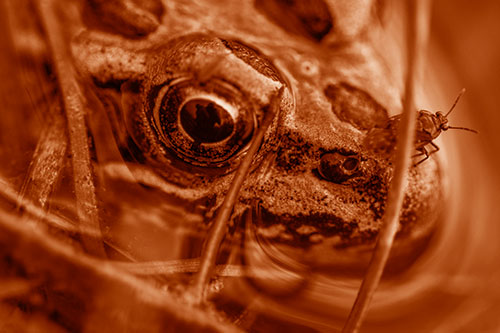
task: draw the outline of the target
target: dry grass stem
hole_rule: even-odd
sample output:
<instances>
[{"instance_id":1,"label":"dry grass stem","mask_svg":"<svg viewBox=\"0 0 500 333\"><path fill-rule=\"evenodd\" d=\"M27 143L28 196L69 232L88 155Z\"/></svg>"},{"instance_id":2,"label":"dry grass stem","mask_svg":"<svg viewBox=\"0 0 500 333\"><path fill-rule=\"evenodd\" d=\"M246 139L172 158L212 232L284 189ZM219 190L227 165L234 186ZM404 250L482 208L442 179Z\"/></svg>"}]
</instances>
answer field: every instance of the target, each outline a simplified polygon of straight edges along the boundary
<instances>
[{"instance_id":1,"label":"dry grass stem","mask_svg":"<svg viewBox=\"0 0 500 333\"><path fill-rule=\"evenodd\" d=\"M63 166L67 147L66 124L63 117L58 114L61 111L58 105L52 107L48 116L51 120L45 125L31 161L29 171L19 195L19 205L21 205L23 200L31 200L37 202L41 207L45 208L56 184Z\"/></svg>"},{"instance_id":2,"label":"dry grass stem","mask_svg":"<svg viewBox=\"0 0 500 333\"><path fill-rule=\"evenodd\" d=\"M78 301L88 319L86 331L100 332L109 331L126 331L133 323L135 331L179 331L238 332L236 328L226 323L221 323L200 309L194 308L175 299L172 295L126 273L121 269L115 268L112 263L90 257L76 251L70 246L59 241L40 228L17 222L15 214L0 211L0 255L7 255L18 264L32 281L38 281L49 289L54 288ZM109 321L110 308L115 314L122 314Z\"/></svg>"},{"instance_id":3,"label":"dry grass stem","mask_svg":"<svg viewBox=\"0 0 500 333\"><path fill-rule=\"evenodd\" d=\"M96 196L88 142L87 129L85 121L85 103L83 95L76 78L76 73L68 49L68 44L63 37L64 28L55 13L54 1L49 0L41 2L39 6L40 14L48 40L58 80L68 124L68 129L74 177L74 187L76 198L76 206L80 223L84 229L94 229L96 233L100 231ZM83 235L82 240L85 249L90 253L102 257L106 254L100 237L90 237Z\"/></svg>"},{"instance_id":4,"label":"dry grass stem","mask_svg":"<svg viewBox=\"0 0 500 333\"><path fill-rule=\"evenodd\" d=\"M430 6L429 0L409 0L407 4L408 21L407 26L407 68L402 118L399 130L396 151L394 173L389 190L386 209L383 222L372 258L354 304L342 332L358 332L368 309L371 300L379 283L393 243L398 227L401 208L411 160L411 155L414 149L414 136L416 124L416 115L414 103L415 89L415 82L425 47L425 37L426 27L422 25L428 17Z\"/></svg>"},{"instance_id":5,"label":"dry grass stem","mask_svg":"<svg viewBox=\"0 0 500 333\"><path fill-rule=\"evenodd\" d=\"M236 173L229 189L220 208L219 208L205 247L204 247L200 265L200 269L195 277L193 294L194 298L194 303L201 303L204 297L205 290L214 269L217 255L220 245L226 233L227 221L231 218L232 211L243 183L246 178L252 163L254 157L260 147L267 130L279 109L284 87L279 92L271 98L270 105L260 126L259 129L251 143L249 148Z\"/></svg>"}]
</instances>

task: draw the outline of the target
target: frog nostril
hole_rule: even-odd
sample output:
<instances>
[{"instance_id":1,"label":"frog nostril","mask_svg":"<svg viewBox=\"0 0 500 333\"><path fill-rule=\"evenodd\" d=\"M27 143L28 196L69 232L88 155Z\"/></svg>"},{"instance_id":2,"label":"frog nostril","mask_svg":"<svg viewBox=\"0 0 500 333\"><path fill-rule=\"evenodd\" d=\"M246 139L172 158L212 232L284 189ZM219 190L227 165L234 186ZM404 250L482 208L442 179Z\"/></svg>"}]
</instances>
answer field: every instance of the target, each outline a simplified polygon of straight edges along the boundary
<instances>
[{"instance_id":1,"label":"frog nostril","mask_svg":"<svg viewBox=\"0 0 500 333\"><path fill-rule=\"evenodd\" d=\"M319 174L326 180L336 183L342 183L355 176L358 170L359 166L359 160L354 156L349 156L343 155L337 152L332 153L327 153L322 156L320 161L320 165L318 169Z\"/></svg>"}]
</instances>

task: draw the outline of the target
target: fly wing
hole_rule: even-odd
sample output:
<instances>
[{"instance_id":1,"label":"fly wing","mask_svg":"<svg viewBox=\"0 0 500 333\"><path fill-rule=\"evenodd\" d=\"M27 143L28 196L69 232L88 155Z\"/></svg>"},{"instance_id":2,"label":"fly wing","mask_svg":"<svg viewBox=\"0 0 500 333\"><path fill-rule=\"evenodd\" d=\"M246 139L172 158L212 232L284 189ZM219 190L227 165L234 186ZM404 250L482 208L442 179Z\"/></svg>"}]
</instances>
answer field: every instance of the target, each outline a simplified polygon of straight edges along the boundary
<instances>
[{"instance_id":1,"label":"fly wing","mask_svg":"<svg viewBox=\"0 0 500 333\"><path fill-rule=\"evenodd\" d=\"M388 159L392 156L396 145L396 135L398 126L401 119L401 115L400 114L390 117L385 126L386 127L375 127L369 130L363 142L364 147L368 153L374 155L375 157Z\"/></svg>"},{"instance_id":2,"label":"fly wing","mask_svg":"<svg viewBox=\"0 0 500 333\"><path fill-rule=\"evenodd\" d=\"M375 157L388 159L392 156L396 145L396 133L393 129L389 127L390 128L374 128L369 131L366 136L363 142L364 147L368 153L374 155Z\"/></svg>"}]
</instances>

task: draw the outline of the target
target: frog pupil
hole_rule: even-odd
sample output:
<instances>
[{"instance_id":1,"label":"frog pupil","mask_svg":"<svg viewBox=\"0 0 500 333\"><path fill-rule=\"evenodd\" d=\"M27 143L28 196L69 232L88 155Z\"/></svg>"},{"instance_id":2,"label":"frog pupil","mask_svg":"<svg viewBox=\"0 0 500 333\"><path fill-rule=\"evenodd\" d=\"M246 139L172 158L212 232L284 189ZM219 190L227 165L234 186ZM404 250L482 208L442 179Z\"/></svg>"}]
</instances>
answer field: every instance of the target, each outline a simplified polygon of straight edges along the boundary
<instances>
[{"instance_id":1,"label":"frog pupil","mask_svg":"<svg viewBox=\"0 0 500 333\"><path fill-rule=\"evenodd\" d=\"M230 113L220 106L211 101L203 99L193 99L184 104L180 111L180 122L183 128L188 135L195 140L202 143L212 143L221 141L230 136L234 128L234 122Z\"/></svg>"}]
</instances>

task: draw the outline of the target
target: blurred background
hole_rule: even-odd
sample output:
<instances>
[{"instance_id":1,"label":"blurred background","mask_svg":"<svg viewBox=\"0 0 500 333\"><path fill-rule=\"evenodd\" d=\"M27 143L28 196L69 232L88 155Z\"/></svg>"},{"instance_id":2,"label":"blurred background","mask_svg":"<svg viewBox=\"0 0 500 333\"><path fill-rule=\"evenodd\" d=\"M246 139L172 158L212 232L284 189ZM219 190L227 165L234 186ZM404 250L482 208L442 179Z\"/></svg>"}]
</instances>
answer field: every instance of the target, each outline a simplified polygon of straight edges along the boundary
<instances>
[{"instance_id":1,"label":"blurred background","mask_svg":"<svg viewBox=\"0 0 500 333\"><path fill-rule=\"evenodd\" d=\"M446 59L447 65L453 69L456 82L451 86L457 91L464 86L467 90L464 100L469 107L475 123L481 131L481 140L491 161L497 165L500 160L500 137L498 133L498 125L500 121L500 115L498 111L500 86L500 2L492 0L488 1L474 2L463 0L438 0L433 3L432 35L435 45Z\"/></svg>"},{"instance_id":2,"label":"blurred background","mask_svg":"<svg viewBox=\"0 0 500 333\"><path fill-rule=\"evenodd\" d=\"M434 325L434 330L442 332L491 332L500 330L500 272L498 266L500 259L500 249L497 244L500 239L499 219L500 215L500 178L497 171L500 167L500 135L498 129L500 123L499 102L500 83L500 2L496 1L436 0L433 4L433 11L431 31L431 45L428 56L428 71L429 87L438 87L441 95L435 109L447 110L461 88L468 89L457 108L449 117L450 124L473 128L479 131L480 135L470 135L462 131L448 131L441 138L450 149L448 172L455 173L449 178L458 194L454 210L449 213L455 217L447 230L454 239L452 252L444 249L449 267L456 265L453 275L447 282L449 297L454 299L455 307L440 324ZM451 239L444 235L444 241Z\"/></svg>"}]
</instances>

